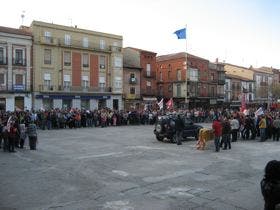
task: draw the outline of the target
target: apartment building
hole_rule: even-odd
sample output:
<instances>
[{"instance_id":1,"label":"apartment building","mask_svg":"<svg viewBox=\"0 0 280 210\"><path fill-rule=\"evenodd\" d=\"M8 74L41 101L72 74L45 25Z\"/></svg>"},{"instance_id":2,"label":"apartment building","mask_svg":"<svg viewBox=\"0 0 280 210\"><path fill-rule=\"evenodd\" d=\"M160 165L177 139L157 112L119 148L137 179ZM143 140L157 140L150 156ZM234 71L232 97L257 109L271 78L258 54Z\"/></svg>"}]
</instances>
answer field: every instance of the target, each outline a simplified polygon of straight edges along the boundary
<instances>
[{"instance_id":1,"label":"apartment building","mask_svg":"<svg viewBox=\"0 0 280 210\"><path fill-rule=\"evenodd\" d=\"M32 98L31 89L32 85L31 81L32 63L32 34L26 31L19 29L4 27L0 27L0 94L0 110L10 111L21 110L30 110L32 107Z\"/></svg>"},{"instance_id":2,"label":"apartment building","mask_svg":"<svg viewBox=\"0 0 280 210\"><path fill-rule=\"evenodd\" d=\"M141 99L140 89L141 79L141 73L142 69L140 59L140 52L130 48L124 48L123 51L123 90L124 106L125 110L131 110L136 108L136 109L140 108L142 100Z\"/></svg>"},{"instance_id":3,"label":"apartment building","mask_svg":"<svg viewBox=\"0 0 280 210\"><path fill-rule=\"evenodd\" d=\"M163 98L166 103L172 97L175 107L185 107L187 102L187 57L185 52L180 53L162 55L157 57L157 76L158 94L160 98Z\"/></svg>"},{"instance_id":4,"label":"apartment building","mask_svg":"<svg viewBox=\"0 0 280 210\"><path fill-rule=\"evenodd\" d=\"M123 90L122 75L123 71L122 36L81 29L76 26L72 27L37 21L33 21L30 28L32 32L34 40L33 46L34 68L33 74L34 82L34 109L40 109L61 108L98 109L106 107L114 109L123 109L122 94Z\"/></svg>"},{"instance_id":5,"label":"apartment building","mask_svg":"<svg viewBox=\"0 0 280 210\"><path fill-rule=\"evenodd\" d=\"M265 67L255 68L254 69L251 65L250 69L254 71L254 77L256 89L256 96L255 101L258 103L264 103L271 102L272 100L272 87L274 79L274 76L272 68Z\"/></svg>"}]
</instances>

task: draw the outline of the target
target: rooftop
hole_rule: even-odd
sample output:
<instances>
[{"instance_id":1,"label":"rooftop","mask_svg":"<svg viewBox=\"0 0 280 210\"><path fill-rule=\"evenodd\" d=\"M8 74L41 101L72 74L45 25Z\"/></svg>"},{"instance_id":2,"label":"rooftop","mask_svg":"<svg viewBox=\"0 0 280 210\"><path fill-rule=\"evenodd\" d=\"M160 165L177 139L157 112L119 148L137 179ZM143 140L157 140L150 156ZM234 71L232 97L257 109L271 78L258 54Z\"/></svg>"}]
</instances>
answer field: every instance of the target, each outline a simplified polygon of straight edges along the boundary
<instances>
[{"instance_id":1,"label":"rooftop","mask_svg":"<svg viewBox=\"0 0 280 210\"><path fill-rule=\"evenodd\" d=\"M32 36L32 33L28 32L25 30L13 28L8 27L0 26L0 32L4 33L8 33L12 34L21 35Z\"/></svg>"}]
</instances>

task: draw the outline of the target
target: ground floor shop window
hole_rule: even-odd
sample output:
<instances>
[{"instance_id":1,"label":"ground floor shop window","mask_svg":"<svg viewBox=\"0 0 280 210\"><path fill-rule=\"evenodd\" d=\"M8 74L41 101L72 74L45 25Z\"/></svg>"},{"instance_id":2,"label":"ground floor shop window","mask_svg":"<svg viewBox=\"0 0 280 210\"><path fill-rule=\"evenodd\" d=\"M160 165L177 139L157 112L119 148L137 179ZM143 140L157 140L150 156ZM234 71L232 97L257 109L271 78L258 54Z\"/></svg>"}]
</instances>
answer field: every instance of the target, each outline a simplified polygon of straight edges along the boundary
<instances>
[{"instance_id":1,"label":"ground floor shop window","mask_svg":"<svg viewBox=\"0 0 280 210\"><path fill-rule=\"evenodd\" d=\"M62 102L62 108L64 109L68 109L72 108L72 99L63 99Z\"/></svg>"},{"instance_id":2,"label":"ground floor shop window","mask_svg":"<svg viewBox=\"0 0 280 210\"><path fill-rule=\"evenodd\" d=\"M86 110L90 110L90 100L81 100L81 108Z\"/></svg>"},{"instance_id":3,"label":"ground floor shop window","mask_svg":"<svg viewBox=\"0 0 280 210\"><path fill-rule=\"evenodd\" d=\"M47 110L54 108L53 107L53 100L51 99L43 99L43 108Z\"/></svg>"},{"instance_id":4,"label":"ground floor shop window","mask_svg":"<svg viewBox=\"0 0 280 210\"><path fill-rule=\"evenodd\" d=\"M98 102L98 109L101 109L106 107L106 99L99 99Z\"/></svg>"},{"instance_id":5,"label":"ground floor shop window","mask_svg":"<svg viewBox=\"0 0 280 210\"><path fill-rule=\"evenodd\" d=\"M5 111L6 109L6 99L4 98L0 98L0 111L3 111L1 110Z\"/></svg>"},{"instance_id":6,"label":"ground floor shop window","mask_svg":"<svg viewBox=\"0 0 280 210\"><path fill-rule=\"evenodd\" d=\"M20 111L24 110L24 97L18 96L20 97L15 97L15 110Z\"/></svg>"}]
</instances>

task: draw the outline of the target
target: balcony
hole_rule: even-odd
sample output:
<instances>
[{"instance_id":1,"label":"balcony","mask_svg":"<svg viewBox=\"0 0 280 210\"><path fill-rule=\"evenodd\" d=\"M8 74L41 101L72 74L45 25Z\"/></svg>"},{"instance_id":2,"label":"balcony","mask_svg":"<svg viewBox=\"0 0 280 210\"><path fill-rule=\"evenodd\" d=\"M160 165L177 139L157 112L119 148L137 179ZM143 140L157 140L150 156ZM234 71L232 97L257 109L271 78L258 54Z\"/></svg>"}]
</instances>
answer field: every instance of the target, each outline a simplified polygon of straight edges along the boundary
<instances>
[{"instance_id":1,"label":"balcony","mask_svg":"<svg viewBox=\"0 0 280 210\"><path fill-rule=\"evenodd\" d=\"M26 59L13 58L13 65L16 66L26 66Z\"/></svg>"},{"instance_id":2,"label":"balcony","mask_svg":"<svg viewBox=\"0 0 280 210\"><path fill-rule=\"evenodd\" d=\"M137 83L137 79L134 77L130 78L129 79L129 84L136 84Z\"/></svg>"},{"instance_id":3,"label":"balcony","mask_svg":"<svg viewBox=\"0 0 280 210\"><path fill-rule=\"evenodd\" d=\"M110 50L113 52L122 52L122 48L117 46L110 46Z\"/></svg>"},{"instance_id":4,"label":"balcony","mask_svg":"<svg viewBox=\"0 0 280 210\"><path fill-rule=\"evenodd\" d=\"M39 85L39 91L42 92L49 92L54 91L55 87L52 85Z\"/></svg>"},{"instance_id":5,"label":"balcony","mask_svg":"<svg viewBox=\"0 0 280 210\"><path fill-rule=\"evenodd\" d=\"M144 95L157 95L157 91L152 89L141 89L141 94Z\"/></svg>"},{"instance_id":6,"label":"balcony","mask_svg":"<svg viewBox=\"0 0 280 210\"><path fill-rule=\"evenodd\" d=\"M107 45L103 47L101 47L100 43L96 42L90 42L89 40L87 44L84 44L82 40L69 40L69 43L66 43L64 39L65 38L61 38L59 39L58 40L58 45L60 46L72 48L81 49L93 50L103 52L111 52L112 46L109 46Z\"/></svg>"},{"instance_id":7,"label":"balcony","mask_svg":"<svg viewBox=\"0 0 280 210\"><path fill-rule=\"evenodd\" d=\"M91 87L75 86L59 86L58 89L59 91L68 92L82 92L86 93L90 92L88 93L96 92L103 93L108 92L112 92L112 91L111 87Z\"/></svg>"},{"instance_id":8,"label":"balcony","mask_svg":"<svg viewBox=\"0 0 280 210\"><path fill-rule=\"evenodd\" d=\"M44 36L41 36L40 39L40 43L42 44L53 45L57 45L58 44L58 40L56 38Z\"/></svg>"},{"instance_id":9,"label":"balcony","mask_svg":"<svg viewBox=\"0 0 280 210\"><path fill-rule=\"evenodd\" d=\"M156 73L151 71L150 73L146 72L144 72L143 77L146 78L156 78Z\"/></svg>"},{"instance_id":10,"label":"balcony","mask_svg":"<svg viewBox=\"0 0 280 210\"><path fill-rule=\"evenodd\" d=\"M225 85L225 80L218 79L218 85Z\"/></svg>"},{"instance_id":11,"label":"balcony","mask_svg":"<svg viewBox=\"0 0 280 210\"><path fill-rule=\"evenodd\" d=\"M141 95L140 97L140 94L125 94L125 99L132 100L136 99L140 99Z\"/></svg>"}]
</instances>

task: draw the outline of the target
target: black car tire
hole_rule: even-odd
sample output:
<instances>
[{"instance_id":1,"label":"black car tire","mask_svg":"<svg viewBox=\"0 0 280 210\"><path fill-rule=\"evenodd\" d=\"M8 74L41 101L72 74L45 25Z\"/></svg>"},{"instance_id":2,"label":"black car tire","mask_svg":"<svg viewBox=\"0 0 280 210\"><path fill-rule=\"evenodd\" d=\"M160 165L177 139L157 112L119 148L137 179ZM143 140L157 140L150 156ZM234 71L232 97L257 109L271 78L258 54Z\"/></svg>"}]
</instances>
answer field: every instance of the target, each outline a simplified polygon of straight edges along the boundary
<instances>
[{"instance_id":1,"label":"black car tire","mask_svg":"<svg viewBox=\"0 0 280 210\"><path fill-rule=\"evenodd\" d=\"M159 137L161 136L156 135L156 139L159 141L163 141L164 137Z\"/></svg>"}]
</instances>

